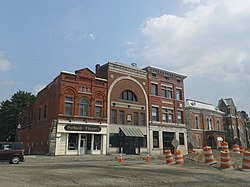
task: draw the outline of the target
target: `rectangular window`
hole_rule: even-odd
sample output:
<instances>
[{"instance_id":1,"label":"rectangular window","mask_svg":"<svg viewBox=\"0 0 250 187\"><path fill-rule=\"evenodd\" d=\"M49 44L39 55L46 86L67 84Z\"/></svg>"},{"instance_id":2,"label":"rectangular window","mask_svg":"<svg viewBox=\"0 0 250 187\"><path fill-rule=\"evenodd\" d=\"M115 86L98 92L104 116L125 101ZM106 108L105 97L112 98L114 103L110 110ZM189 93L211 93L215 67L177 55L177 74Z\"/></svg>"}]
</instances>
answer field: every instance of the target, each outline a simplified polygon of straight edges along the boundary
<instances>
[{"instance_id":1,"label":"rectangular window","mask_svg":"<svg viewBox=\"0 0 250 187\"><path fill-rule=\"evenodd\" d=\"M65 113L64 111L65 115L72 115L73 105L73 98L71 97L65 97L65 102L64 100L65 106Z\"/></svg>"},{"instance_id":2,"label":"rectangular window","mask_svg":"<svg viewBox=\"0 0 250 187\"><path fill-rule=\"evenodd\" d=\"M164 109L163 107L162 112L162 122L167 122L168 121L167 116L167 109Z\"/></svg>"},{"instance_id":3,"label":"rectangular window","mask_svg":"<svg viewBox=\"0 0 250 187\"><path fill-rule=\"evenodd\" d=\"M145 113L141 113L140 116L140 126L145 126L146 125L145 120Z\"/></svg>"},{"instance_id":4,"label":"rectangular window","mask_svg":"<svg viewBox=\"0 0 250 187\"><path fill-rule=\"evenodd\" d=\"M94 150L100 150L101 148L101 135L99 134L95 134L94 137Z\"/></svg>"},{"instance_id":5,"label":"rectangular window","mask_svg":"<svg viewBox=\"0 0 250 187\"><path fill-rule=\"evenodd\" d=\"M172 109L168 109L167 111L168 115L168 121L169 123L173 123L174 122L173 111Z\"/></svg>"},{"instance_id":6,"label":"rectangular window","mask_svg":"<svg viewBox=\"0 0 250 187\"><path fill-rule=\"evenodd\" d=\"M78 139L79 135L75 133L69 133L68 142L68 150L78 150Z\"/></svg>"},{"instance_id":7,"label":"rectangular window","mask_svg":"<svg viewBox=\"0 0 250 187\"><path fill-rule=\"evenodd\" d=\"M165 97L166 99L167 95L167 90L166 86L162 86L161 89L161 93L162 97Z\"/></svg>"},{"instance_id":8,"label":"rectangular window","mask_svg":"<svg viewBox=\"0 0 250 187\"><path fill-rule=\"evenodd\" d=\"M141 138L140 139L140 147L147 148L147 137L145 134L145 137Z\"/></svg>"},{"instance_id":9,"label":"rectangular window","mask_svg":"<svg viewBox=\"0 0 250 187\"><path fill-rule=\"evenodd\" d=\"M179 133L179 141L180 145L185 145L184 140L184 133Z\"/></svg>"},{"instance_id":10,"label":"rectangular window","mask_svg":"<svg viewBox=\"0 0 250 187\"><path fill-rule=\"evenodd\" d=\"M134 125L137 126L139 125L139 116L138 112L134 112Z\"/></svg>"},{"instance_id":11,"label":"rectangular window","mask_svg":"<svg viewBox=\"0 0 250 187\"><path fill-rule=\"evenodd\" d=\"M178 118L178 122L179 124L183 124L183 112L181 111L177 111Z\"/></svg>"},{"instance_id":12,"label":"rectangular window","mask_svg":"<svg viewBox=\"0 0 250 187\"><path fill-rule=\"evenodd\" d=\"M112 109L111 114L111 123L116 124L117 124L117 110Z\"/></svg>"},{"instance_id":13,"label":"rectangular window","mask_svg":"<svg viewBox=\"0 0 250 187\"><path fill-rule=\"evenodd\" d=\"M119 111L120 115L119 121L120 119L119 123L121 124L125 124L125 112L123 111Z\"/></svg>"},{"instance_id":14,"label":"rectangular window","mask_svg":"<svg viewBox=\"0 0 250 187\"><path fill-rule=\"evenodd\" d=\"M171 95L173 95L172 92L173 94L172 87L167 87L167 98L172 99L173 96Z\"/></svg>"},{"instance_id":15,"label":"rectangular window","mask_svg":"<svg viewBox=\"0 0 250 187\"><path fill-rule=\"evenodd\" d=\"M159 121L158 108L159 107L152 107L152 121Z\"/></svg>"},{"instance_id":16,"label":"rectangular window","mask_svg":"<svg viewBox=\"0 0 250 187\"><path fill-rule=\"evenodd\" d=\"M159 132L157 131L153 131L153 148L159 148Z\"/></svg>"},{"instance_id":17,"label":"rectangular window","mask_svg":"<svg viewBox=\"0 0 250 187\"><path fill-rule=\"evenodd\" d=\"M151 95L153 95L157 96L158 94L158 85L156 84L151 84Z\"/></svg>"},{"instance_id":18,"label":"rectangular window","mask_svg":"<svg viewBox=\"0 0 250 187\"><path fill-rule=\"evenodd\" d=\"M87 134L87 150L91 150L92 134Z\"/></svg>"},{"instance_id":19,"label":"rectangular window","mask_svg":"<svg viewBox=\"0 0 250 187\"><path fill-rule=\"evenodd\" d=\"M178 89L176 91L176 99L178 100L182 100L182 90Z\"/></svg>"},{"instance_id":20,"label":"rectangular window","mask_svg":"<svg viewBox=\"0 0 250 187\"><path fill-rule=\"evenodd\" d=\"M110 142L109 140L110 143L110 147L119 147L119 134L114 133L110 133L110 137L109 135L110 139L109 138Z\"/></svg>"},{"instance_id":21,"label":"rectangular window","mask_svg":"<svg viewBox=\"0 0 250 187\"><path fill-rule=\"evenodd\" d=\"M96 117L101 118L102 116L102 101L96 101L95 109L96 115Z\"/></svg>"}]
</instances>

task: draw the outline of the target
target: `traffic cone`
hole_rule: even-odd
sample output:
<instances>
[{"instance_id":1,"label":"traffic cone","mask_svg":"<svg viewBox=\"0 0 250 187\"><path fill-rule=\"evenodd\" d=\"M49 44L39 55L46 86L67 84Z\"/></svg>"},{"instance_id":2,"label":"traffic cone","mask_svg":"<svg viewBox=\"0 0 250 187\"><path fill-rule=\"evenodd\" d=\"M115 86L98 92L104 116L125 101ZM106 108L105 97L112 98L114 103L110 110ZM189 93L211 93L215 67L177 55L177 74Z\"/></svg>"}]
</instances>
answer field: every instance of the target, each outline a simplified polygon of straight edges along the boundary
<instances>
[{"instance_id":1,"label":"traffic cone","mask_svg":"<svg viewBox=\"0 0 250 187\"><path fill-rule=\"evenodd\" d=\"M149 155L147 155L146 158L146 162L150 162L151 160Z\"/></svg>"},{"instance_id":2,"label":"traffic cone","mask_svg":"<svg viewBox=\"0 0 250 187\"><path fill-rule=\"evenodd\" d=\"M120 158L119 158L118 162L124 162L122 155L123 154L120 154Z\"/></svg>"}]
</instances>

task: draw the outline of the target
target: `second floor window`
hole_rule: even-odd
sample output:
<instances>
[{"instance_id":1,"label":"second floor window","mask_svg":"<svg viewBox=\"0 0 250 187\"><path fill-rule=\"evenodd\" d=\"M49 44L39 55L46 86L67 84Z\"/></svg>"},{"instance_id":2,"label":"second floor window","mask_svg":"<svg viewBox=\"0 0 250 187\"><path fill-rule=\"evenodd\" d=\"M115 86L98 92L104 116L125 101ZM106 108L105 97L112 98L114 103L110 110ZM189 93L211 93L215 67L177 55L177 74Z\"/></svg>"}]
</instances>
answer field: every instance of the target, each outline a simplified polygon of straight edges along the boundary
<instances>
[{"instance_id":1,"label":"second floor window","mask_svg":"<svg viewBox=\"0 0 250 187\"><path fill-rule=\"evenodd\" d=\"M217 129L218 130L220 130L220 120L218 119L216 123Z\"/></svg>"},{"instance_id":2,"label":"second floor window","mask_svg":"<svg viewBox=\"0 0 250 187\"><path fill-rule=\"evenodd\" d=\"M141 113L140 116L140 126L145 126L146 125L145 120L145 113Z\"/></svg>"},{"instance_id":3,"label":"second floor window","mask_svg":"<svg viewBox=\"0 0 250 187\"><path fill-rule=\"evenodd\" d=\"M89 104L87 100L86 99L82 99L80 102L80 108L79 106L80 110L80 116L89 116Z\"/></svg>"},{"instance_id":4,"label":"second floor window","mask_svg":"<svg viewBox=\"0 0 250 187\"><path fill-rule=\"evenodd\" d=\"M119 111L120 115L120 119L118 120L120 120L120 124L125 124L125 112L123 111Z\"/></svg>"},{"instance_id":5,"label":"second floor window","mask_svg":"<svg viewBox=\"0 0 250 187\"><path fill-rule=\"evenodd\" d=\"M117 124L117 110L113 110L112 108L111 113L111 123L116 124Z\"/></svg>"},{"instance_id":6,"label":"second floor window","mask_svg":"<svg viewBox=\"0 0 250 187\"><path fill-rule=\"evenodd\" d=\"M166 97L165 98L167 97L167 90L166 86L162 86L161 89L162 97Z\"/></svg>"},{"instance_id":7,"label":"second floor window","mask_svg":"<svg viewBox=\"0 0 250 187\"><path fill-rule=\"evenodd\" d=\"M95 115L96 117L101 118L102 116L102 101L96 101L95 110L96 115L95 113Z\"/></svg>"},{"instance_id":8,"label":"second floor window","mask_svg":"<svg viewBox=\"0 0 250 187\"><path fill-rule=\"evenodd\" d=\"M72 115L73 111L73 98L71 97L65 97L65 99L64 103L65 107L64 114L67 115Z\"/></svg>"},{"instance_id":9,"label":"second floor window","mask_svg":"<svg viewBox=\"0 0 250 187\"><path fill-rule=\"evenodd\" d=\"M137 126L139 125L139 116L138 112L134 112L134 125Z\"/></svg>"},{"instance_id":10,"label":"second floor window","mask_svg":"<svg viewBox=\"0 0 250 187\"><path fill-rule=\"evenodd\" d=\"M199 129L199 127L198 116L195 116L195 128L198 129Z\"/></svg>"},{"instance_id":11,"label":"second floor window","mask_svg":"<svg viewBox=\"0 0 250 187\"><path fill-rule=\"evenodd\" d=\"M179 124L183 124L183 111L177 111L178 122Z\"/></svg>"},{"instance_id":12,"label":"second floor window","mask_svg":"<svg viewBox=\"0 0 250 187\"><path fill-rule=\"evenodd\" d=\"M152 121L159 121L158 107L152 107Z\"/></svg>"}]
</instances>

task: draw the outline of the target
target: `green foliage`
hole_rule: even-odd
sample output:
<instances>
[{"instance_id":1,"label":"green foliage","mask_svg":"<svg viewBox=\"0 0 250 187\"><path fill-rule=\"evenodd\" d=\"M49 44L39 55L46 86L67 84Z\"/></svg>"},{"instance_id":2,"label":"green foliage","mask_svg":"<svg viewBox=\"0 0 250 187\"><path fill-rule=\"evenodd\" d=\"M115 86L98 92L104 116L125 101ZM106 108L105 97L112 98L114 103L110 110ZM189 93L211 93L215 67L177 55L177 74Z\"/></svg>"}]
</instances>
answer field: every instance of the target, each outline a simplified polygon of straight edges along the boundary
<instances>
[{"instance_id":1,"label":"green foliage","mask_svg":"<svg viewBox=\"0 0 250 187\"><path fill-rule=\"evenodd\" d=\"M2 101L0 104L0 130L1 128L0 135L0 141L15 141L15 135L18 123L19 123L19 116L24 109L32 102L34 101L35 97L35 96L28 92L23 91L19 91L14 94L11 98L10 100Z\"/></svg>"}]
</instances>

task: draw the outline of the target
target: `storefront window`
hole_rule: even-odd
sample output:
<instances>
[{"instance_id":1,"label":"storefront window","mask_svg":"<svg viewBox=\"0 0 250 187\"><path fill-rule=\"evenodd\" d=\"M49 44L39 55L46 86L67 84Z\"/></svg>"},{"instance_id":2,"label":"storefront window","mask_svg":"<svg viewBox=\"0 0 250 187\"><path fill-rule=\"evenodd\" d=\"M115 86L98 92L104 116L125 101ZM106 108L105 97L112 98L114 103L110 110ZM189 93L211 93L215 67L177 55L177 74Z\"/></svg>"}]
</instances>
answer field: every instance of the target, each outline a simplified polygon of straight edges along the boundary
<instances>
[{"instance_id":1,"label":"storefront window","mask_svg":"<svg viewBox=\"0 0 250 187\"><path fill-rule=\"evenodd\" d=\"M78 139L79 135L78 134L74 134L70 133L69 135L68 142L68 150L78 150Z\"/></svg>"},{"instance_id":2,"label":"storefront window","mask_svg":"<svg viewBox=\"0 0 250 187\"><path fill-rule=\"evenodd\" d=\"M87 150L91 150L91 144L92 136L93 135L89 134L87 136Z\"/></svg>"},{"instance_id":3,"label":"storefront window","mask_svg":"<svg viewBox=\"0 0 250 187\"><path fill-rule=\"evenodd\" d=\"M147 137L145 134L145 137L141 138L140 139L140 147L145 148L147 148Z\"/></svg>"},{"instance_id":4,"label":"storefront window","mask_svg":"<svg viewBox=\"0 0 250 187\"><path fill-rule=\"evenodd\" d=\"M110 142L110 147L119 147L119 135L115 133L110 133L110 139L109 144Z\"/></svg>"},{"instance_id":5,"label":"storefront window","mask_svg":"<svg viewBox=\"0 0 250 187\"><path fill-rule=\"evenodd\" d=\"M100 150L101 148L101 135L97 134L95 135L94 136L94 149L96 150Z\"/></svg>"},{"instance_id":6,"label":"storefront window","mask_svg":"<svg viewBox=\"0 0 250 187\"><path fill-rule=\"evenodd\" d=\"M184 133L179 133L179 141L180 145L185 145L184 142Z\"/></svg>"}]
</instances>

